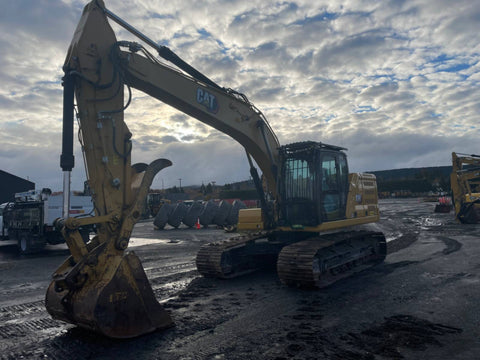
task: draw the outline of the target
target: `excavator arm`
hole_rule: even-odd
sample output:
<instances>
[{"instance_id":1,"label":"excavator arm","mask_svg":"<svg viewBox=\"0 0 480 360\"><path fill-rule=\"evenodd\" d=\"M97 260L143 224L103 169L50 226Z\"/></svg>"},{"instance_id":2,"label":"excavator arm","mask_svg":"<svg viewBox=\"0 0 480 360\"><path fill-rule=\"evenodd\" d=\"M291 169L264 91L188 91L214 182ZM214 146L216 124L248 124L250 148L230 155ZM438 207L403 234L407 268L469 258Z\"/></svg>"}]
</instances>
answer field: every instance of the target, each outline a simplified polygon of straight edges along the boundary
<instances>
[{"instance_id":1,"label":"excavator arm","mask_svg":"<svg viewBox=\"0 0 480 360\"><path fill-rule=\"evenodd\" d=\"M174 63L180 70L159 61L138 43L118 42L106 16L108 16L142 38L148 39L105 8L103 0L95 0L86 5L67 54L64 66L64 122L61 167L67 175L74 166L73 143L74 97L76 98L80 140L95 210L95 218L67 218L57 221L72 254L55 272L46 296L46 308L54 318L70 322L112 337L125 338L136 336L173 325L170 317L157 302L138 258L133 252L126 252L131 232L140 215L146 195L156 173L171 164L170 160L158 159L149 164L131 164L132 136L124 120L124 111L131 101L131 88L136 88L229 135L244 147L252 169L254 159L266 178L269 190L261 196L267 214L273 214L267 207L266 196L275 199L277 190L278 141L263 115L245 96L232 90L222 88L182 60L167 48L158 46L150 40L161 56ZM88 222L97 224L98 234L85 245L77 229ZM254 176L260 193L262 189L258 176ZM127 102L123 91L128 88Z\"/></svg>"}]
</instances>

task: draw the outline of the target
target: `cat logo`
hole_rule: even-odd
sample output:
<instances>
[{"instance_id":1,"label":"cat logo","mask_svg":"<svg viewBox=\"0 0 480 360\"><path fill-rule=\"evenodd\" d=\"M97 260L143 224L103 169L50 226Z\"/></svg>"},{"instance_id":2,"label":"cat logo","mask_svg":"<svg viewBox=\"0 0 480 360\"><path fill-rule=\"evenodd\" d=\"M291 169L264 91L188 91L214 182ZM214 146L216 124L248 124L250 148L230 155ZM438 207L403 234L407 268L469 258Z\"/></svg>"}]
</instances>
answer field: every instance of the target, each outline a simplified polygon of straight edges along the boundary
<instances>
[{"instance_id":1,"label":"cat logo","mask_svg":"<svg viewBox=\"0 0 480 360\"><path fill-rule=\"evenodd\" d=\"M197 102L207 108L208 111L213 113L217 113L219 108L218 103L216 97L212 94L201 88L197 88L197 94L196 98Z\"/></svg>"}]
</instances>

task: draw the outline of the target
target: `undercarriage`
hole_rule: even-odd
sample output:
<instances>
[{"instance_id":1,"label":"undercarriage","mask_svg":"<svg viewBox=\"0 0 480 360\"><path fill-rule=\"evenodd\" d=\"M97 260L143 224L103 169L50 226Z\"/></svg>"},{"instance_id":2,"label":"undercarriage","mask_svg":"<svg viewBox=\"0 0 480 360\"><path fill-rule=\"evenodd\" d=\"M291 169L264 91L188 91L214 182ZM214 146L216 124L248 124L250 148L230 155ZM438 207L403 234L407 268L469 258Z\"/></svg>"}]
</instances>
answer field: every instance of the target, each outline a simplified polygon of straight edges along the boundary
<instances>
[{"instance_id":1,"label":"undercarriage","mask_svg":"<svg viewBox=\"0 0 480 360\"><path fill-rule=\"evenodd\" d=\"M307 233L288 233L271 231L237 237L221 242L211 243L203 246L197 254L196 262L198 271L206 277L214 277L226 279L243 275L276 264L278 274L282 283L290 286L306 288L321 288L329 285L338 280L382 262L386 255L386 241L382 233L367 231L353 231L322 235Z\"/></svg>"}]
</instances>

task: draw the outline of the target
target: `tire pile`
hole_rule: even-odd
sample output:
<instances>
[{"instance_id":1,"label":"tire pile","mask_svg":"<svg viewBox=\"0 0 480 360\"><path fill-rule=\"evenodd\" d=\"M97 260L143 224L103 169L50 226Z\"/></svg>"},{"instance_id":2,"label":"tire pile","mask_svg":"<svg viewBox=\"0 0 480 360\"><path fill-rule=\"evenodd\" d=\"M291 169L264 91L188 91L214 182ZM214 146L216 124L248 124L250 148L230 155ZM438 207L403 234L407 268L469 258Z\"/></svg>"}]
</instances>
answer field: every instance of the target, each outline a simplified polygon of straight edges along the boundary
<instances>
[{"instance_id":1,"label":"tire pile","mask_svg":"<svg viewBox=\"0 0 480 360\"><path fill-rule=\"evenodd\" d=\"M175 204L165 204L160 208L153 222L155 227L162 230L168 224L177 229L182 223L188 227L192 228L196 226L197 222L204 227L211 225L222 227L227 227L237 225L239 210L247 207L241 200L235 200L232 205L228 201L223 200L217 204L211 200L205 203L195 202L189 206L182 202Z\"/></svg>"}]
</instances>

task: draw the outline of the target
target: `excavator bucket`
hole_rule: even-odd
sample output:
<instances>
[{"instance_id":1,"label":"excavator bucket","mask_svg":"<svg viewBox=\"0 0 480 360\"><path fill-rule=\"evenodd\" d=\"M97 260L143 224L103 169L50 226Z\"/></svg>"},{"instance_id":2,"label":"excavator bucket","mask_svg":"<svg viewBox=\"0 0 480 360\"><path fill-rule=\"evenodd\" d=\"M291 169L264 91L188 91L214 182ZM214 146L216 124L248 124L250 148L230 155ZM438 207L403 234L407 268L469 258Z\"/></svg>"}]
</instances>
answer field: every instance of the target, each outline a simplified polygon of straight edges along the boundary
<instances>
[{"instance_id":1,"label":"excavator bucket","mask_svg":"<svg viewBox=\"0 0 480 360\"><path fill-rule=\"evenodd\" d=\"M77 218L68 218L61 223L62 233L72 254L55 272L46 295L46 309L54 319L62 320L114 338L130 338L172 326L173 322L169 315L158 303L139 259L133 252L126 252L130 235L144 205L147 192L155 175L162 169L173 164L168 159L157 159L149 165L139 164L132 166L132 184L135 191L136 199L121 221L114 222L117 217L115 213L104 216ZM101 225L96 236L85 245L78 229L81 224L90 222Z\"/></svg>"},{"instance_id":2,"label":"excavator bucket","mask_svg":"<svg viewBox=\"0 0 480 360\"><path fill-rule=\"evenodd\" d=\"M47 291L46 298L46 308L53 318L69 322L113 338L131 338L173 326L172 320L168 314L157 301L139 259L132 251L116 259L108 259L109 263L102 274L95 274L90 278L85 279L81 287L76 290L72 288L63 288L63 284L71 281L57 272ZM82 274L81 269L69 268L70 257L59 270L63 267L67 274Z\"/></svg>"},{"instance_id":3,"label":"excavator bucket","mask_svg":"<svg viewBox=\"0 0 480 360\"><path fill-rule=\"evenodd\" d=\"M463 204L460 208L460 210L457 215L457 219L462 223L469 224L479 224L480 222L480 202L478 199L477 201Z\"/></svg>"}]
</instances>

